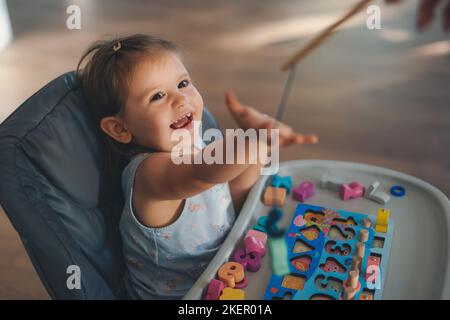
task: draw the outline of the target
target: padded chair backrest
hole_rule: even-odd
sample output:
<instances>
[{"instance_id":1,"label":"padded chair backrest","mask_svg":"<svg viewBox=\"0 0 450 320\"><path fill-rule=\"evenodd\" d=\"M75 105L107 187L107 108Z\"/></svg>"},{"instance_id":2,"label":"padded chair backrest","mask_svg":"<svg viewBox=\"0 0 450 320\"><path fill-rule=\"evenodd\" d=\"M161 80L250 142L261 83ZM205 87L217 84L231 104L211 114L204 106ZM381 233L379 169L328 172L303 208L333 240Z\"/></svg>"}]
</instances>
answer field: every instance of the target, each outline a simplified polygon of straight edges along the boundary
<instances>
[{"instance_id":1,"label":"padded chair backrest","mask_svg":"<svg viewBox=\"0 0 450 320\"><path fill-rule=\"evenodd\" d=\"M119 174L112 177L107 171L107 153L94 120L89 111L76 82L75 72L69 72L52 81L26 101L0 125L0 203L20 236L30 258L50 296L59 299L111 299L127 297L122 285L124 271L118 222L123 204ZM79 266L81 273L81 289L68 289L67 282L69 276L68 267L72 265ZM203 130L219 126L205 106L203 116Z\"/></svg>"}]
</instances>

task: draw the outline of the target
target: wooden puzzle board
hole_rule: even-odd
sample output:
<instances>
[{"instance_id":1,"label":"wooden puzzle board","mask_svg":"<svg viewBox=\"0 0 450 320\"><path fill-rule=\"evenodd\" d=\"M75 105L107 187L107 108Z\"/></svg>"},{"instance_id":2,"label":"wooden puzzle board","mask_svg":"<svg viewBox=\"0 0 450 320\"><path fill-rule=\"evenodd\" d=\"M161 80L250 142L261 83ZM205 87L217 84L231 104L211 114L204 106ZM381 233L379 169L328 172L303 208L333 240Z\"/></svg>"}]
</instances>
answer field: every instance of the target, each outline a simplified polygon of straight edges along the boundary
<instances>
[{"instance_id":1,"label":"wooden puzzle board","mask_svg":"<svg viewBox=\"0 0 450 320\"><path fill-rule=\"evenodd\" d=\"M387 268L392 237L394 230L393 221L389 221L387 233L376 232L374 228L376 221L372 221L372 227L364 229L362 221L365 217L371 219L368 215L337 210L316 206L298 204L285 238L288 247L290 274L279 276L272 274L264 296L265 300L280 299L299 300L322 299L338 300L342 298L343 286L352 265L352 257L355 253L355 245L358 241L359 230L367 230L369 235L368 240L365 244L365 253L361 264L359 280L361 286L354 298L364 300L381 299L386 268ZM376 269L377 275L368 276ZM369 266L369 273L365 272Z\"/></svg>"},{"instance_id":2,"label":"wooden puzzle board","mask_svg":"<svg viewBox=\"0 0 450 320\"><path fill-rule=\"evenodd\" d=\"M378 209L381 205L365 198L342 201L336 192L319 188L321 174L326 174L344 177L349 181L356 180L368 186L375 180L380 181L380 190L389 193L389 188L393 185L403 185L406 189L406 196L402 198L392 197L386 207L390 209L390 217L396 226L392 239L391 251L388 264L384 273L383 290L383 299L450 299L450 277L449 268L450 236L450 204L448 198L436 188L417 178L395 171L378 167L354 163L319 160L301 160L281 163L278 174L282 176L291 175L295 187L300 181L311 180L316 186L316 194L305 203L339 210L363 213L375 218ZM261 198L263 190L270 182L270 176L262 176L252 189L242 210L226 240L204 272L184 298L189 299L201 299L208 284L214 278L219 267L230 258L235 249L241 246L243 235L257 222L258 218L267 214L271 208L263 205ZM270 259L267 255L263 257L261 269L255 273L246 272L249 283L245 289L246 299L262 300L271 274ZM285 213L279 225L288 228L298 203L289 195L283 208Z\"/></svg>"}]
</instances>

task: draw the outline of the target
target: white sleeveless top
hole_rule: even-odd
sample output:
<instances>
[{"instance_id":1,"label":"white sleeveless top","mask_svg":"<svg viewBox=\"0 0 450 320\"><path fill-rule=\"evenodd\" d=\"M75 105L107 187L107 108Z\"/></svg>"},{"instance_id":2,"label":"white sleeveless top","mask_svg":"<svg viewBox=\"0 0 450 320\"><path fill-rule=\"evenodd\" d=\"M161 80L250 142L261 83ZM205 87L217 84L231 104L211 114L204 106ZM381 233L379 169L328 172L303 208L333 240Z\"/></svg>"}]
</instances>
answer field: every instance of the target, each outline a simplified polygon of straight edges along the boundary
<instances>
[{"instance_id":1,"label":"white sleeveless top","mask_svg":"<svg viewBox=\"0 0 450 320\"><path fill-rule=\"evenodd\" d=\"M235 214L228 183L219 184L199 194L185 199L184 207L181 214L175 222L168 226L160 228L150 228L141 224L136 217L132 203L134 177L137 168L142 161L152 154L146 153L135 156L125 168L122 174L122 188L124 193L125 203L120 224L126 268L125 282L128 291L134 299L179 299L184 296L207 266L225 239L235 220Z\"/></svg>"}]
</instances>

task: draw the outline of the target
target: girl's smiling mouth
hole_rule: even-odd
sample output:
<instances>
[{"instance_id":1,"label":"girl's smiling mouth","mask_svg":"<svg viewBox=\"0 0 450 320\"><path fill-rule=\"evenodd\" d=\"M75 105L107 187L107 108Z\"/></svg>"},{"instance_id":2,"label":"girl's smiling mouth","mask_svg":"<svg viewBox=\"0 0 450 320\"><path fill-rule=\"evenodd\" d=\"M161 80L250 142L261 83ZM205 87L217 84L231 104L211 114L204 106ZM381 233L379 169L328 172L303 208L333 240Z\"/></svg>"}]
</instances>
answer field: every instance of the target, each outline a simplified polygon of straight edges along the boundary
<instances>
[{"instance_id":1,"label":"girl's smiling mouth","mask_svg":"<svg viewBox=\"0 0 450 320\"><path fill-rule=\"evenodd\" d=\"M191 111L178 119L169 126L173 129L179 129L183 128L185 129L189 129L192 127L193 119L193 114Z\"/></svg>"}]
</instances>

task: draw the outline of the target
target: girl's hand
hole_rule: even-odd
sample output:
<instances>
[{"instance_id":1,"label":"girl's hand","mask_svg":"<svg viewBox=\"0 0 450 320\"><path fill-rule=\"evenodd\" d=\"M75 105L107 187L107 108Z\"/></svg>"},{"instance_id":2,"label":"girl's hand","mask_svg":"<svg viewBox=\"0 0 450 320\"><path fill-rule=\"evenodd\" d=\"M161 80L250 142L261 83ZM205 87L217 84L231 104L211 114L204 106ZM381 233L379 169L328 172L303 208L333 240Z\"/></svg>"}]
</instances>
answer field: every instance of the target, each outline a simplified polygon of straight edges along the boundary
<instances>
[{"instance_id":1,"label":"girl's hand","mask_svg":"<svg viewBox=\"0 0 450 320\"><path fill-rule=\"evenodd\" d=\"M287 146L293 144L314 144L318 142L318 137L315 135L305 135L297 133L289 126L283 123L277 121L274 118L262 113L251 107L240 103L232 92L226 92L226 103L229 110L235 120L241 128L245 130L250 128L259 129L279 129L279 146Z\"/></svg>"}]
</instances>

